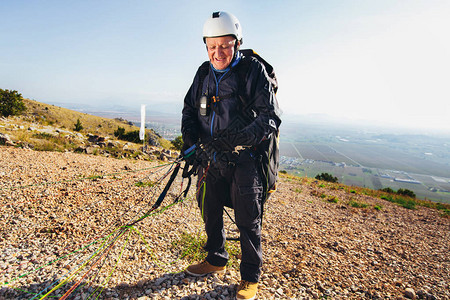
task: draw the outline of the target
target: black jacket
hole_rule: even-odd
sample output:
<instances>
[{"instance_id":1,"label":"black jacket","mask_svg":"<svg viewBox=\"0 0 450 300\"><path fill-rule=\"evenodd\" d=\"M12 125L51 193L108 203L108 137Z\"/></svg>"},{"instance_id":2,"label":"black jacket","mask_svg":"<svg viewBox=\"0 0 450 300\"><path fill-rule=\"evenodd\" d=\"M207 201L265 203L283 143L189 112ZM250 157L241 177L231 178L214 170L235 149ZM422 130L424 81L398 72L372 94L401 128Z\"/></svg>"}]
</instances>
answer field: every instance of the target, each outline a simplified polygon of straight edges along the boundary
<instances>
[{"instance_id":1,"label":"black jacket","mask_svg":"<svg viewBox=\"0 0 450 300\"><path fill-rule=\"evenodd\" d=\"M244 133L246 138L242 146L256 146L271 133L277 131L281 122L278 104L276 97L264 66L255 58L242 56L238 53L237 63L227 71L223 73L215 72L207 61L200 67L195 76L192 84L184 100L184 106L182 114L182 127L183 141L187 147L199 142L204 143L210 140L223 130L232 129ZM210 105L209 114L205 116L200 115L199 102L202 95L206 95ZM204 66L209 66L206 72Z\"/></svg>"}]
</instances>

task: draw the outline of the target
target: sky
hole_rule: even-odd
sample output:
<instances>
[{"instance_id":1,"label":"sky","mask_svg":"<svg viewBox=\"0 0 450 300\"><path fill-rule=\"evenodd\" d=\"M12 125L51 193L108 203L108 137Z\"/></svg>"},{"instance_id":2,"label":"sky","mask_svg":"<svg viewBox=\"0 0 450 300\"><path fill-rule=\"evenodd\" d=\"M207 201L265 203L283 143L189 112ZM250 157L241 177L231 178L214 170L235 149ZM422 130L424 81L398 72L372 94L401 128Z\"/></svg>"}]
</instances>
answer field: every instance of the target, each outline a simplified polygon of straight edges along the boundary
<instances>
[{"instance_id":1,"label":"sky","mask_svg":"<svg viewBox=\"0 0 450 300\"><path fill-rule=\"evenodd\" d=\"M0 0L0 88L19 91L24 97L47 103L78 103L84 105L105 106L113 104L136 107L136 111L140 111L140 104L146 104L148 108L165 106L181 114L182 102L199 65L208 58L201 36L203 24L213 11L223 10L235 14L243 28L244 42L241 48L252 48L274 66L279 82L278 101L285 116L300 115L328 115L335 119L355 121L360 120L381 125L426 129L439 129L450 134L450 0L354 0L232 1L178 1L58 0L52 1Z\"/></svg>"}]
</instances>

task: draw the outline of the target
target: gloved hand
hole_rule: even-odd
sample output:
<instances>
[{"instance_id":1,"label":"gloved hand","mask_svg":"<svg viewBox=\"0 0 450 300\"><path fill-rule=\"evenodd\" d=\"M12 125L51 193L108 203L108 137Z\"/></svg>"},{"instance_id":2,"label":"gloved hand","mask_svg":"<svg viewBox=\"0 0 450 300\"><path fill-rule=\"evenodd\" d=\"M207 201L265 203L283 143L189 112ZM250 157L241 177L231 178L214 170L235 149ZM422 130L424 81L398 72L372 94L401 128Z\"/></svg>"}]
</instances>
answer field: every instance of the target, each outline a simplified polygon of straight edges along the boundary
<instances>
[{"instance_id":1,"label":"gloved hand","mask_svg":"<svg viewBox=\"0 0 450 300\"><path fill-rule=\"evenodd\" d=\"M196 163L196 147L195 143L192 147L184 146L187 144L184 144L180 156L181 157L182 157L185 162L182 175L183 178L186 178L190 176L195 172L197 168Z\"/></svg>"},{"instance_id":2,"label":"gloved hand","mask_svg":"<svg viewBox=\"0 0 450 300\"><path fill-rule=\"evenodd\" d=\"M207 167L211 159L210 153L207 151L205 149L203 145L200 146L196 148L196 159L197 165L202 167L205 168Z\"/></svg>"},{"instance_id":3,"label":"gloved hand","mask_svg":"<svg viewBox=\"0 0 450 300\"><path fill-rule=\"evenodd\" d=\"M182 149L182 156L185 162L185 166L184 167L182 177L186 178L192 175L192 174L196 175L200 166L206 168L210 160L210 156L200 145L194 145L183 151Z\"/></svg>"}]
</instances>

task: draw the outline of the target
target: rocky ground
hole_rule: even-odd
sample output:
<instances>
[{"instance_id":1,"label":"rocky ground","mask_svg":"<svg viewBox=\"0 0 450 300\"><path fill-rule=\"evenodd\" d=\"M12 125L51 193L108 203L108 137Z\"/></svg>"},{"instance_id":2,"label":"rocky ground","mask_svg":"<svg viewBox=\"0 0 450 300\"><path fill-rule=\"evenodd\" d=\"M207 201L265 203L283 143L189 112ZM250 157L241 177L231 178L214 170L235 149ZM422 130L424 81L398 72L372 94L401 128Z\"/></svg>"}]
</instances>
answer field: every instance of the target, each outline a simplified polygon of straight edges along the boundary
<instances>
[{"instance_id":1,"label":"rocky ground","mask_svg":"<svg viewBox=\"0 0 450 300\"><path fill-rule=\"evenodd\" d=\"M84 154L43 152L0 146L0 299L37 299L55 297L65 299L225 299L233 299L239 278L238 265L240 256L235 252L226 274L195 278L186 275L182 272L192 261L180 257L187 239L198 240L203 236L201 220L192 195L182 203L171 206L162 213L148 216L132 226L126 226L146 213L164 186L155 183L168 172L169 165L165 163L108 158ZM383 200L334 188L306 179L282 178L277 192L273 194L266 206L263 228L263 246L265 263L257 299L401 299L405 298L436 299L450 299L450 219L442 217L439 211L421 207L415 210L409 210ZM177 178L163 205L169 205L186 184ZM227 231L230 236L237 236L236 228L227 220ZM368 204L366 208L356 208L348 205L349 201ZM230 248L237 249L236 242L230 241Z\"/></svg>"}]
</instances>

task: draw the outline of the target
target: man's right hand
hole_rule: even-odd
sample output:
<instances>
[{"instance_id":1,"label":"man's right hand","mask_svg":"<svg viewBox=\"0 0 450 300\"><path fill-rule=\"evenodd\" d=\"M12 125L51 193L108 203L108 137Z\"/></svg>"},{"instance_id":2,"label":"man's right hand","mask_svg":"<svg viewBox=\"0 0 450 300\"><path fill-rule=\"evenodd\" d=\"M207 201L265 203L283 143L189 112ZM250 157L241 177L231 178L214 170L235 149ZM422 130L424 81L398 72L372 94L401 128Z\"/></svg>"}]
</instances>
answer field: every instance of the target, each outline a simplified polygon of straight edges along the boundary
<instances>
[{"instance_id":1,"label":"man's right hand","mask_svg":"<svg viewBox=\"0 0 450 300\"><path fill-rule=\"evenodd\" d=\"M196 175L198 170L199 166L205 168L209 165L210 158L209 154L200 146L194 145L186 149L182 148L182 156L185 161L185 164L183 172L183 177L188 177L192 175ZM189 169L190 165L192 167Z\"/></svg>"}]
</instances>

